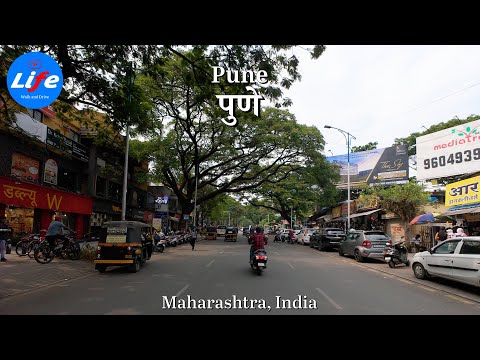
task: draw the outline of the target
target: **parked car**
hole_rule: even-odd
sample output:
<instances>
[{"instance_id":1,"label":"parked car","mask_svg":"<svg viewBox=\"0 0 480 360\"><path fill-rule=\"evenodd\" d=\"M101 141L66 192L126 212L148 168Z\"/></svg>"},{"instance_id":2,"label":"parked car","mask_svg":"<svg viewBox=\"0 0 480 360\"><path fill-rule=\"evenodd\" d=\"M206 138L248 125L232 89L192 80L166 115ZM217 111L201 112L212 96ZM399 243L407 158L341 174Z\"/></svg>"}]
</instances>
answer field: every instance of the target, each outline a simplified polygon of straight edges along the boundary
<instances>
[{"instance_id":1,"label":"parked car","mask_svg":"<svg viewBox=\"0 0 480 360\"><path fill-rule=\"evenodd\" d=\"M415 276L419 279L424 279L429 276L445 278L474 286L480 287L480 237L476 236L474 237L453 238L442 242L435 246L429 251L420 252L415 254L412 259L412 269Z\"/></svg>"},{"instance_id":2,"label":"parked car","mask_svg":"<svg viewBox=\"0 0 480 360\"><path fill-rule=\"evenodd\" d=\"M345 239L345 234L343 230L339 228L321 228L314 232L310 239L310 247L314 247L320 250L333 249L339 249L340 242Z\"/></svg>"},{"instance_id":3,"label":"parked car","mask_svg":"<svg viewBox=\"0 0 480 360\"><path fill-rule=\"evenodd\" d=\"M311 237L313 234L317 229L315 228L305 228L303 232L299 235L298 240L302 245L307 245L311 244L311 240L310 242Z\"/></svg>"},{"instance_id":4,"label":"parked car","mask_svg":"<svg viewBox=\"0 0 480 360\"><path fill-rule=\"evenodd\" d=\"M383 253L387 242L391 242L390 237L382 231L374 230L350 230L345 239L341 241L338 250L340 256L346 255L354 257L356 261L361 262L368 258L372 258L384 261Z\"/></svg>"},{"instance_id":5,"label":"parked car","mask_svg":"<svg viewBox=\"0 0 480 360\"><path fill-rule=\"evenodd\" d=\"M226 232L226 226L224 225L220 225L218 226L217 227L217 236L224 237Z\"/></svg>"}]
</instances>

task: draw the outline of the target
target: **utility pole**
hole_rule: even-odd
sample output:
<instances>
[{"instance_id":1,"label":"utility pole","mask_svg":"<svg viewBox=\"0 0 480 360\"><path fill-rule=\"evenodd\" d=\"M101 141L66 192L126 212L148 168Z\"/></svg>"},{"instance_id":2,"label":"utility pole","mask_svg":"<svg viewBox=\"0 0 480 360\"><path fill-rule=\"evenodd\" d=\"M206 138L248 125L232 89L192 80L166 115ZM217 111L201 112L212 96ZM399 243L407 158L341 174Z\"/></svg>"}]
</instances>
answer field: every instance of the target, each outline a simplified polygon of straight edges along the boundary
<instances>
[{"instance_id":1,"label":"utility pole","mask_svg":"<svg viewBox=\"0 0 480 360\"><path fill-rule=\"evenodd\" d=\"M130 125L129 127L131 109L129 109L128 122L126 132L126 144L124 166L123 186L122 203L122 209L121 220L125 220L126 212L126 200L127 192L128 170L129 143L129 139ZM133 67L131 63L128 72L128 97L129 107L130 107L132 99L133 71Z\"/></svg>"}]
</instances>

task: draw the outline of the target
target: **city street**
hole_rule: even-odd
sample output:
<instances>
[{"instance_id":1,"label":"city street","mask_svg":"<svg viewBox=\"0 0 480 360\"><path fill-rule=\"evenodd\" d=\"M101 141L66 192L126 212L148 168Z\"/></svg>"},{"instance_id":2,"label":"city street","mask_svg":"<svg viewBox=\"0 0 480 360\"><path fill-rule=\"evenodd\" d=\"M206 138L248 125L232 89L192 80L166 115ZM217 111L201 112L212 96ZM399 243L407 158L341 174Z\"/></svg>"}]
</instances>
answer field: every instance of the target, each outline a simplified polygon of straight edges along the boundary
<instances>
[{"instance_id":1,"label":"city street","mask_svg":"<svg viewBox=\"0 0 480 360\"><path fill-rule=\"evenodd\" d=\"M380 262L356 263L352 258L343 258L334 252L321 252L306 246L269 242L267 246L268 256L268 267L260 276L253 272L248 263L249 246L245 237L239 236L238 242L211 241L201 240L193 252L189 244L167 249L163 254L155 254L137 273L130 273L121 268L110 268L103 274L95 272L93 262L90 270L82 272L81 276L36 289L0 298L0 314L188 314L263 314L342 315L411 314L415 315L436 314L480 314L480 292L475 289L460 287L448 283L432 280L419 281L415 279L411 270L402 266L392 269ZM31 263L39 268L57 265L53 264L43 265ZM183 305L197 308L183 309Z\"/></svg>"}]
</instances>

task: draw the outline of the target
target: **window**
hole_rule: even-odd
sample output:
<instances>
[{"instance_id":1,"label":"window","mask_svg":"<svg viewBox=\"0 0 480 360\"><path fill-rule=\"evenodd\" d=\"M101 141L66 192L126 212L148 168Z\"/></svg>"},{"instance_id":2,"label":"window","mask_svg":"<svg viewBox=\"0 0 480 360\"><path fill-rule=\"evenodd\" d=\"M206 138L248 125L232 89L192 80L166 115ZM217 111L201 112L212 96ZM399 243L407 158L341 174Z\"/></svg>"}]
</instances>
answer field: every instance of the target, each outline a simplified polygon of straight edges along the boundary
<instances>
[{"instance_id":1,"label":"window","mask_svg":"<svg viewBox=\"0 0 480 360\"><path fill-rule=\"evenodd\" d=\"M103 197L107 196L106 195L106 179L97 176L96 185L96 196Z\"/></svg>"},{"instance_id":2,"label":"window","mask_svg":"<svg viewBox=\"0 0 480 360\"><path fill-rule=\"evenodd\" d=\"M27 114L35 120L41 122L43 122L43 114L41 111L33 109L27 109Z\"/></svg>"},{"instance_id":3,"label":"window","mask_svg":"<svg viewBox=\"0 0 480 360\"><path fill-rule=\"evenodd\" d=\"M457 245L458 244L460 240L452 240L454 241L449 241L444 243L437 248L435 249L434 253L439 254L453 254Z\"/></svg>"},{"instance_id":4,"label":"window","mask_svg":"<svg viewBox=\"0 0 480 360\"><path fill-rule=\"evenodd\" d=\"M59 167L58 172L58 187L60 187L66 189L70 191L76 191L77 189L76 183L77 175L77 174L71 171L61 167Z\"/></svg>"},{"instance_id":5,"label":"window","mask_svg":"<svg viewBox=\"0 0 480 360\"><path fill-rule=\"evenodd\" d=\"M67 136L71 139L76 142L81 142L79 141L80 139L79 134L74 131L71 129L68 130L68 134Z\"/></svg>"},{"instance_id":6,"label":"window","mask_svg":"<svg viewBox=\"0 0 480 360\"><path fill-rule=\"evenodd\" d=\"M478 241L464 241L462 247L460 251L460 254L480 254L480 242Z\"/></svg>"},{"instance_id":7,"label":"window","mask_svg":"<svg viewBox=\"0 0 480 360\"><path fill-rule=\"evenodd\" d=\"M121 197L122 187L121 185L111 181L109 181L108 188L108 193L107 197L113 200L120 201L121 201Z\"/></svg>"}]
</instances>

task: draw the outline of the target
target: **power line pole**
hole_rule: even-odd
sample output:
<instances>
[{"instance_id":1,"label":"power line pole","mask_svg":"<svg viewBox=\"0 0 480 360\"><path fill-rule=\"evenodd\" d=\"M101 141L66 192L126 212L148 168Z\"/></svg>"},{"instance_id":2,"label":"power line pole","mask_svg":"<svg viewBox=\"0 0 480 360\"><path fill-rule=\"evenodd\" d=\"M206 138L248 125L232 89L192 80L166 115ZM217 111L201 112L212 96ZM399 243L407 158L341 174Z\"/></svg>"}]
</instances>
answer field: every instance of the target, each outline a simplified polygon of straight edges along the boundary
<instances>
[{"instance_id":1,"label":"power line pole","mask_svg":"<svg viewBox=\"0 0 480 360\"><path fill-rule=\"evenodd\" d=\"M131 110L129 109L128 122L126 132L126 144L124 166L123 182L122 205L122 209L121 220L125 220L126 212L127 183L128 179L128 164L129 148L130 116ZM128 97L129 107L130 107L132 99L133 71L132 64L130 64L130 68L128 71Z\"/></svg>"}]
</instances>

